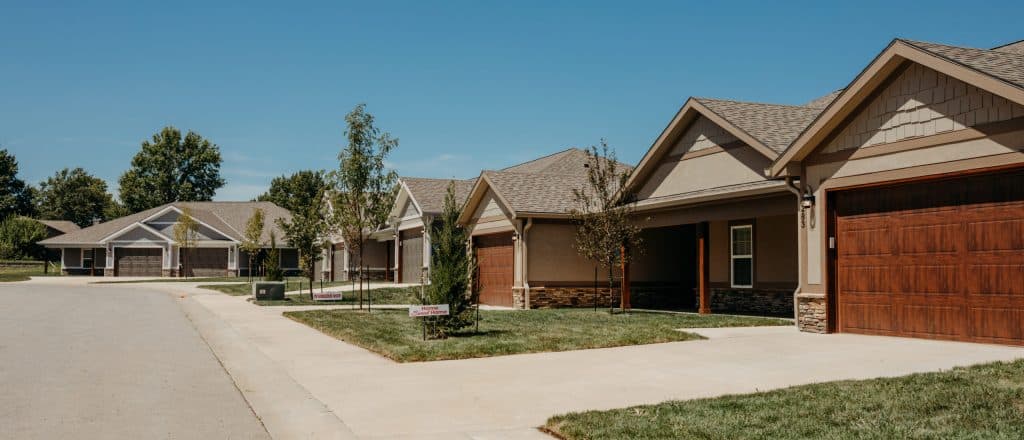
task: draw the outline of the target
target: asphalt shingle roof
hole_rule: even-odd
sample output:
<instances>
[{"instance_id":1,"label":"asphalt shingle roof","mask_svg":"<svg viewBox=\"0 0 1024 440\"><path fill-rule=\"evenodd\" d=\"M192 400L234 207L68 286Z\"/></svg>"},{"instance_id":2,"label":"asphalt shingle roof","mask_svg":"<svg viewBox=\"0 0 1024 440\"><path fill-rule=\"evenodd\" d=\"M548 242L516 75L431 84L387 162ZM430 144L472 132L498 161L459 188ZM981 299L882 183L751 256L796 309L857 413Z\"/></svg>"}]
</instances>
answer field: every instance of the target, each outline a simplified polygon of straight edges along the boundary
<instances>
[{"instance_id":1,"label":"asphalt shingle roof","mask_svg":"<svg viewBox=\"0 0 1024 440\"><path fill-rule=\"evenodd\" d=\"M586 165L589 159L588 151L578 148L568 148L568 149L546 156L502 169L501 172L524 173L536 174L540 173L545 174L586 174ZM619 166L628 170L632 169L632 166L619 162Z\"/></svg>"},{"instance_id":2,"label":"asphalt shingle roof","mask_svg":"<svg viewBox=\"0 0 1024 440\"><path fill-rule=\"evenodd\" d=\"M1016 43L1009 45L1009 49L1001 50L988 50L944 45L940 44L907 40L899 40L906 43L957 63L1020 87L1024 87L1024 53L1019 53L1016 49Z\"/></svg>"},{"instance_id":3,"label":"asphalt shingle roof","mask_svg":"<svg viewBox=\"0 0 1024 440\"><path fill-rule=\"evenodd\" d=\"M991 50L999 52L1009 53L1024 54L1024 40L1023 40L1003 45L992 48Z\"/></svg>"},{"instance_id":4,"label":"asphalt shingle roof","mask_svg":"<svg viewBox=\"0 0 1024 440\"><path fill-rule=\"evenodd\" d=\"M759 141L766 146L777 153L783 152L796 137L812 122L822 109L810 107L746 102L705 98L693 98L698 102Z\"/></svg>"},{"instance_id":5,"label":"asphalt shingle roof","mask_svg":"<svg viewBox=\"0 0 1024 440\"><path fill-rule=\"evenodd\" d=\"M455 197L459 204L464 204L477 179L462 180L407 177L401 177L402 181L425 214L435 214L443 212L445 199L449 183L454 183Z\"/></svg>"},{"instance_id":6,"label":"asphalt shingle roof","mask_svg":"<svg viewBox=\"0 0 1024 440\"><path fill-rule=\"evenodd\" d=\"M574 207L573 189L584 188L588 181L586 174L559 174L523 173L500 171L485 171L484 175L492 184L495 191L509 203L509 208L516 212L546 213L563 214L570 212Z\"/></svg>"},{"instance_id":7,"label":"asphalt shingle roof","mask_svg":"<svg viewBox=\"0 0 1024 440\"><path fill-rule=\"evenodd\" d=\"M71 232L41 241L40 244L97 244L104 238L122 229L147 218L170 206L174 206L179 209L189 208L194 218L216 229L235 240L242 240L247 221L257 207L262 209L265 215L262 241L268 241L272 230L279 240L283 240L284 233L277 225L277 219L291 219L290 212L270 202L174 202Z\"/></svg>"},{"instance_id":8,"label":"asphalt shingle roof","mask_svg":"<svg viewBox=\"0 0 1024 440\"><path fill-rule=\"evenodd\" d=\"M78 225L73 222L65 220L36 220L40 223L50 228L66 234L67 233L81 229Z\"/></svg>"}]
</instances>

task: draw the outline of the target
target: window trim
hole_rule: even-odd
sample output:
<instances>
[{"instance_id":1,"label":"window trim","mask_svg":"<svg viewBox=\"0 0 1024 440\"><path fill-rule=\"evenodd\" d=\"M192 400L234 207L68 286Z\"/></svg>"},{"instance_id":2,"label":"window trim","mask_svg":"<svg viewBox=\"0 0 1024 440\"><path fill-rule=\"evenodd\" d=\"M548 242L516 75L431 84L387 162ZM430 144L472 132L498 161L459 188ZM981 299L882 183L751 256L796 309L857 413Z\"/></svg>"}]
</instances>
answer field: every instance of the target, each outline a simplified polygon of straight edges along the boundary
<instances>
[{"instance_id":1,"label":"window trim","mask_svg":"<svg viewBox=\"0 0 1024 440\"><path fill-rule=\"evenodd\" d=\"M730 287L735 288L744 288L746 289L753 288L755 271L754 264L754 256L755 252L754 245L754 227L753 223L744 223L740 224L730 225L729 230L729 254L730 258L729 262L730 280ZM734 231L738 229L750 229L750 254L734 254ZM738 259L749 259L750 263L750 285L742 285L736 284L735 277L736 273L734 261Z\"/></svg>"}]
</instances>

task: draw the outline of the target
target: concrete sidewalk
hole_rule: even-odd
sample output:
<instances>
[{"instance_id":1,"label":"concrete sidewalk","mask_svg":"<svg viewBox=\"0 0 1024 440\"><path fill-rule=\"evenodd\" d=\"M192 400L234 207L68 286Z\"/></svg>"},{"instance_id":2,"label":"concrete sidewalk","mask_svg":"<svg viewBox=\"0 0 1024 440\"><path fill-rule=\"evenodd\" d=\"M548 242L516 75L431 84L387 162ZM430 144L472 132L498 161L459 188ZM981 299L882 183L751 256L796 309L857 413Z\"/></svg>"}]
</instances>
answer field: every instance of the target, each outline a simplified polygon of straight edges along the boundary
<instances>
[{"instance_id":1,"label":"concrete sidewalk","mask_svg":"<svg viewBox=\"0 0 1024 440\"><path fill-rule=\"evenodd\" d=\"M1024 349L1001 346L851 335L821 335L801 333L790 327L718 329L695 330L710 340L567 352L518 355L479 359L399 364L355 346L337 340L279 315L294 307L257 307L231 296L194 292L194 300L228 323L336 414L359 438L545 438L535 428L552 415L572 411L615 408L632 405L756 391L823 381L893 376L992 361L1024 358Z\"/></svg>"},{"instance_id":2,"label":"concrete sidewalk","mask_svg":"<svg viewBox=\"0 0 1024 440\"><path fill-rule=\"evenodd\" d=\"M238 356L226 349L218 353L226 367L270 363L266 368L287 375L287 381L307 391L359 438L420 439L535 439L548 438L535 429L554 414L594 409L607 409L679 399L686 399L750 392L824 381L893 376L1024 357L1024 348L843 334L825 335L801 333L792 327L774 327L689 330L708 336L708 340L556 353L529 354L466 360L399 364L355 346L337 340L280 315L300 307L256 307L245 300L178 283L145 285L183 295L221 322L225 331L238 337L232 345L244 345L260 353ZM246 396L257 413L282 410ZM316 410L295 411L298 417ZM272 435L272 421L264 419Z\"/></svg>"}]
</instances>

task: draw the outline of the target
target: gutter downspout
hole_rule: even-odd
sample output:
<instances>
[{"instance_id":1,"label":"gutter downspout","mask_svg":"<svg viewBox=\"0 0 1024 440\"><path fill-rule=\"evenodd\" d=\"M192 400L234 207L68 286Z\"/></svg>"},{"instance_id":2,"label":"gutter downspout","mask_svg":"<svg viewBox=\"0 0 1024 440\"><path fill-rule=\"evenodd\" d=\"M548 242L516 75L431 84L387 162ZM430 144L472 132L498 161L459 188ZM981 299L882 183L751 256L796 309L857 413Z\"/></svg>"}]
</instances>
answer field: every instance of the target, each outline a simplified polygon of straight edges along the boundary
<instances>
[{"instance_id":1,"label":"gutter downspout","mask_svg":"<svg viewBox=\"0 0 1024 440\"><path fill-rule=\"evenodd\" d=\"M533 227L533 218L529 217L523 231L521 239L522 243L522 266L524 295L524 305L526 310L530 310L530 288L528 274L528 249L527 245L528 241L527 239L529 230Z\"/></svg>"},{"instance_id":2,"label":"gutter downspout","mask_svg":"<svg viewBox=\"0 0 1024 440\"><path fill-rule=\"evenodd\" d=\"M802 288L804 273L804 266L800 263L801 257L801 248L800 244L804 238L805 231L803 231L805 224L803 220L804 218L803 205L802 207L803 195L801 189L794 185L794 177L785 177L786 188L796 196L800 226L798 233L798 284L793 293L793 303L794 323L799 329L799 313L798 298Z\"/></svg>"}]
</instances>

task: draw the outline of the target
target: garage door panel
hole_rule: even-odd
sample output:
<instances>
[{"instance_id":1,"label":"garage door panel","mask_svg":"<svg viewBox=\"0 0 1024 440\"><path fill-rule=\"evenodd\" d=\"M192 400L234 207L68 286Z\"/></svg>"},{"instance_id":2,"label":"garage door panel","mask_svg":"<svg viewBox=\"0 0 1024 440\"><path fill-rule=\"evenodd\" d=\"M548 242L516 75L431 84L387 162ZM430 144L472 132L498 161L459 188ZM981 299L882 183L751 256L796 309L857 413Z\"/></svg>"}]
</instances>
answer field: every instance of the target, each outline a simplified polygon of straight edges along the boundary
<instances>
[{"instance_id":1,"label":"garage door panel","mask_svg":"<svg viewBox=\"0 0 1024 440\"><path fill-rule=\"evenodd\" d=\"M1024 263L1016 263L1000 264L973 264L969 266L968 275L968 293L972 295L1000 295L1015 296L1024 299Z\"/></svg>"},{"instance_id":2,"label":"garage door panel","mask_svg":"<svg viewBox=\"0 0 1024 440\"><path fill-rule=\"evenodd\" d=\"M157 277L162 275L162 249L158 248L120 248L115 248L116 268L118 276L152 276Z\"/></svg>"},{"instance_id":3,"label":"garage door panel","mask_svg":"<svg viewBox=\"0 0 1024 440\"><path fill-rule=\"evenodd\" d=\"M892 316L893 305L883 304L876 302L859 303L851 301L841 305L841 312L844 319L842 322L842 331L854 331L859 330L873 332L890 332L894 330Z\"/></svg>"},{"instance_id":4,"label":"garage door panel","mask_svg":"<svg viewBox=\"0 0 1024 440\"><path fill-rule=\"evenodd\" d=\"M926 305L914 305L908 304L900 306L900 320L902 332L913 336L926 337L953 337L963 332L963 307Z\"/></svg>"},{"instance_id":5,"label":"garage door panel","mask_svg":"<svg viewBox=\"0 0 1024 440\"><path fill-rule=\"evenodd\" d=\"M893 293L914 294L937 294L960 295L962 290L960 285L961 273L959 264L906 264L899 267L900 278L900 290Z\"/></svg>"},{"instance_id":6,"label":"garage door panel","mask_svg":"<svg viewBox=\"0 0 1024 440\"><path fill-rule=\"evenodd\" d=\"M883 292L887 293L890 285L891 273L890 267L879 265L869 265L867 266L845 266L840 268L839 273L839 281L844 293L878 293Z\"/></svg>"},{"instance_id":7,"label":"garage door panel","mask_svg":"<svg viewBox=\"0 0 1024 440\"><path fill-rule=\"evenodd\" d=\"M978 338L985 339L993 342L1012 343L1019 343L1024 337L1024 313L1021 308L989 307L976 307L969 310L970 332Z\"/></svg>"},{"instance_id":8,"label":"garage door panel","mask_svg":"<svg viewBox=\"0 0 1024 440\"><path fill-rule=\"evenodd\" d=\"M875 334L894 334L915 337L1024 344L1024 221L1024 169L1012 172L933 181L838 193L835 198L835 234L837 241L835 285L839 330Z\"/></svg>"},{"instance_id":9,"label":"garage door panel","mask_svg":"<svg viewBox=\"0 0 1024 440\"><path fill-rule=\"evenodd\" d=\"M1010 251L1017 252L1024 251L1024 218L1017 219L969 222L967 228L968 239L967 246L968 250L972 252L999 251Z\"/></svg>"},{"instance_id":10,"label":"garage door panel","mask_svg":"<svg viewBox=\"0 0 1024 440\"><path fill-rule=\"evenodd\" d=\"M478 268L478 280L480 292L480 302L483 304L503 306L512 306L513 266L514 257L512 235L509 233L480 236L475 238L475 244Z\"/></svg>"}]
</instances>

